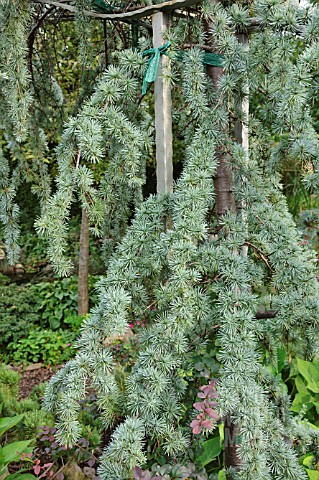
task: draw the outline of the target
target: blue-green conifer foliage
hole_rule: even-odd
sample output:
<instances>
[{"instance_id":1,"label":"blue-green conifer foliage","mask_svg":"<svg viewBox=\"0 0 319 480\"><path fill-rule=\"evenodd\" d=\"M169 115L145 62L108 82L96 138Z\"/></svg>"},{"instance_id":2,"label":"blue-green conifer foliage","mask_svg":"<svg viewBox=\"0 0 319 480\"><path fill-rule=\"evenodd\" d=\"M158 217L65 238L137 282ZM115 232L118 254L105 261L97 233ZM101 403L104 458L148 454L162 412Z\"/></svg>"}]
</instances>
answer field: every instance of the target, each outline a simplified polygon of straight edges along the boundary
<instances>
[{"instance_id":1,"label":"blue-green conifer foliage","mask_svg":"<svg viewBox=\"0 0 319 480\"><path fill-rule=\"evenodd\" d=\"M202 2L192 17L175 16L169 33L174 123L183 134L184 148L183 169L171 194L142 197L141 187L145 180L145 166L153 141L153 115L149 101L138 99L147 62L142 56L142 48L151 45L144 31L139 50L124 50L115 55L114 62L97 80L95 89L75 117L68 119L57 153L59 169L56 191L45 204L36 228L50 239L50 258L60 273L67 274L71 268L64 255L65 233L71 204L77 196L85 207L99 235L114 204L119 211L113 227L121 238L109 260L107 272L98 285L99 303L83 323L76 357L65 365L49 383L45 398L45 406L56 414L59 440L70 446L82 435L78 415L88 385L95 390L102 421L106 428L114 428L112 439L102 454L99 476L105 480L131 479L133 467L146 465L148 443L158 445L170 461L187 461L189 450L195 440L189 424L195 412L187 412L188 423L180 423L188 391L185 370L194 368L193 359L202 353L206 342L215 342L221 367L218 376L218 412L222 418L229 414L240 429L239 453L243 467L232 477L244 480L303 479L306 475L297 460L292 440L297 439L317 442L317 435L289 411L289 400L277 385L276 379L262 363L262 347L275 362L277 350L284 342L294 356L310 359L318 358L319 291L317 278L318 270L315 254L303 243L287 207L280 183L279 167L288 157L308 164L309 173L304 182L318 189L318 135L313 126L311 106L318 93L319 44L319 9L311 4L303 7L278 0L256 0L248 5ZM1 1L1 54L1 127L8 139L14 137L16 146L23 143L30 121L16 102L30 103L24 45L30 2ZM119 382L110 339L125 336L132 320L143 316L149 320L146 328L139 333L139 354L124 383ZM232 169L233 190L237 207L220 218L215 215L214 178L221 154ZM15 243L17 233L8 215L15 219L6 187L10 173L5 159L1 156L0 206L8 244ZM203 64L203 45L207 42L223 55L223 73L215 92ZM99 188L94 186L90 166L106 157L111 161ZM234 135L235 122L249 123L249 151L240 145ZM79 1L78 28L89 34L84 1ZM17 19L21 38L16 52L10 56L9 49L13 49L12 18ZM124 233L121 229L121 219L127 219L134 198L135 216ZM276 310L275 318L257 319L256 313L264 309ZM249 45L239 42L238 32L249 32ZM249 119L241 107L246 97L250 100ZM182 63L178 59L177 50L187 50ZM202 26L209 23L209 39ZM259 28L251 28L251 17ZM23 73L17 84L18 70Z\"/></svg>"}]
</instances>

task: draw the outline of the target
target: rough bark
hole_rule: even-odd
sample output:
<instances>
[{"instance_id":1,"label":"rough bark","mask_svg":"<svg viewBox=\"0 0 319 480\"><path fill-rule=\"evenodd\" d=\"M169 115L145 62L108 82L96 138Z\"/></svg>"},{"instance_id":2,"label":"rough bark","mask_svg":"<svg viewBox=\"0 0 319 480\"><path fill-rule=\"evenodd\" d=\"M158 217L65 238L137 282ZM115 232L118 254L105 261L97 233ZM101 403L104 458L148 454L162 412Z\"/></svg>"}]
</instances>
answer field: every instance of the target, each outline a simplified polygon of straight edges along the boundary
<instances>
[{"instance_id":1,"label":"rough bark","mask_svg":"<svg viewBox=\"0 0 319 480\"><path fill-rule=\"evenodd\" d=\"M238 453L238 448L240 444L240 427L234 424L229 413L224 419L224 459L226 471L227 478L228 478L227 469L233 468L238 471L241 469L241 460ZM231 474L228 479L230 480L233 478Z\"/></svg>"},{"instance_id":2,"label":"rough bark","mask_svg":"<svg viewBox=\"0 0 319 480\"><path fill-rule=\"evenodd\" d=\"M233 190L232 173L224 154L220 148L216 153L218 164L214 180L216 214L220 218L229 210L235 212L236 208ZM207 66L207 73L211 80L213 89L217 91L219 81L223 74L223 70L221 67ZM206 31L209 32L209 25L206 21L205 26ZM209 47L214 48L213 42L209 42Z\"/></svg>"},{"instance_id":3,"label":"rough bark","mask_svg":"<svg viewBox=\"0 0 319 480\"><path fill-rule=\"evenodd\" d=\"M263 311L257 311L255 317L257 320L264 319L269 319L276 318L278 311L276 310L265 310Z\"/></svg>"},{"instance_id":4,"label":"rough bark","mask_svg":"<svg viewBox=\"0 0 319 480\"><path fill-rule=\"evenodd\" d=\"M88 285L89 263L89 226L88 217L86 212L84 208L82 208L82 217L81 221L80 242L79 259L78 282L78 315L85 315L88 313L89 305L89 290Z\"/></svg>"},{"instance_id":5,"label":"rough bark","mask_svg":"<svg viewBox=\"0 0 319 480\"><path fill-rule=\"evenodd\" d=\"M236 212L236 205L233 190L233 185L232 172L224 153L221 148L216 153L218 164L214 178L215 204L217 219L222 220L223 215L229 211ZM238 452L239 441L240 437L240 427L234 424L229 413L224 419L224 454L226 473L227 477L230 480L231 476L227 475L227 469L234 469L239 471L242 465ZM207 66L207 73L211 80L213 89L217 92L219 81L223 74L223 70L221 67ZM207 46L214 48L215 46L213 41L207 40ZM207 33L209 39L209 23L206 22L204 26ZM211 0L212 4L217 2L215 0ZM215 53L222 53L216 49Z\"/></svg>"}]
</instances>

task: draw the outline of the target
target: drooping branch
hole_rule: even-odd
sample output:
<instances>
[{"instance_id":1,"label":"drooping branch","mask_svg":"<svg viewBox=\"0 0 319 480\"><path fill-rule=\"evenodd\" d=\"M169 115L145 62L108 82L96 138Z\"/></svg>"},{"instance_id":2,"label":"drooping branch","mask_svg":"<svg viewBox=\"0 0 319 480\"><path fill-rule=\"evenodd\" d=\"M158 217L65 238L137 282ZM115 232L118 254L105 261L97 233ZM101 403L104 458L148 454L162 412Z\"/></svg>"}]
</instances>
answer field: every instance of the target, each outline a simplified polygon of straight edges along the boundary
<instances>
[{"instance_id":1,"label":"drooping branch","mask_svg":"<svg viewBox=\"0 0 319 480\"><path fill-rule=\"evenodd\" d=\"M32 29L28 37L28 43L29 61L30 69L32 73L32 62L33 50L33 46L37 32L42 25L44 21L56 8L54 5L44 12L44 13L39 19L36 24Z\"/></svg>"}]
</instances>

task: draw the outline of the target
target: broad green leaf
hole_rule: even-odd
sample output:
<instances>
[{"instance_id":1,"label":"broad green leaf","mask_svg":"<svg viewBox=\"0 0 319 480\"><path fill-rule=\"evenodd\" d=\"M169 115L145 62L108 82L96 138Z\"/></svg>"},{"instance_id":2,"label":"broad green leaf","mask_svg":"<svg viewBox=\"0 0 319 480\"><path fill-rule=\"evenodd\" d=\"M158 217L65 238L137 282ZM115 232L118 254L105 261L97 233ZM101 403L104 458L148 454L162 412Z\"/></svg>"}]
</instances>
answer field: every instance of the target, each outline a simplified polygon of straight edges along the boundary
<instances>
[{"instance_id":1,"label":"broad green leaf","mask_svg":"<svg viewBox=\"0 0 319 480\"><path fill-rule=\"evenodd\" d=\"M217 456L218 456L221 451L220 441L220 437L218 436L204 442L203 447L204 451L203 452L198 458L199 461L203 467L208 464Z\"/></svg>"},{"instance_id":2,"label":"broad green leaf","mask_svg":"<svg viewBox=\"0 0 319 480\"><path fill-rule=\"evenodd\" d=\"M50 316L49 321L50 326L53 330L58 328L60 326L60 322L57 318L51 317Z\"/></svg>"},{"instance_id":3,"label":"broad green leaf","mask_svg":"<svg viewBox=\"0 0 319 480\"><path fill-rule=\"evenodd\" d=\"M14 462L20 459L22 453L27 453L27 454L32 452L33 448L29 446L32 440L26 440L24 441L19 441L11 443L3 447L0 451L0 466L7 465L11 462Z\"/></svg>"},{"instance_id":4,"label":"broad green leaf","mask_svg":"<svg viewBox=\"0 0 319 480\"><path fill-rule=\"evenodd\" d=\"M302 463L304 466L310 468L313 464L314 455L312 453L308 453L310 454L305 455Z\"/></svg>"},{"instance_id":5,"label":"broad green leaf","mask_svg":"<svg viewBox=\"0 0 319 480\"><path fill-rule=\"evenodd\" d=\"M297 359L297 363L298 369L302 376L306 379L307 383L307 388L316 393L319 393L319 369L317 365L311 362L306 361L301 359Z\"/></svg>"},{"instance_id":6,"label":"broad green leaf","mask_svg":"<svg viewBox=\"0 0 319 480\"><path fill-rule=\"evenodd\" d=\"M308 421L302 421L299 423L305 427L310 427L315 430L318 430L319 427Z\"/></svg>"},{"instance_id":7,"label":"broad green leaf","mask_svg":"<svg viewBox=\"0 0 319 480\"><path fill-rule=\"evenodd\" d=\"M225 470L221 470L218 474L218 480L226 480L226 474Z\"/></svg>"},{"instance_id":8,"label":"broad green leaf","mask_svg":"<svg viewBox=\"0 0 319 480\"><path fill-rule=\"evenodd\" d=\"M319 471L315 470L312 470L306 469L306 471L310 480L319 480Z\"/></svg>"},{"instance_id":9,"label":"broad green leaf","mask_svg":"<svg viewBox=\"0 0 319 480\"><path fill-rule=\"evenodd\" d=\"M287 386L282 379L281 374L277 374L276 377L278 381L278 385L280 388L283 395L287 395L288 393L288 388Z\"/></svg>"},{"instance_id":10,"label":"broad green leaf","mask_svg":"<svg viewBox=\"0 0 319 480\"><path fill-rule=\"evenodd\" d=\"M297 393L292 404L291 409L294 412L299 413L304 404L305 404L307 412L314 405L315 401L315 399L310 395L312 394L308 393L300 392L302 393Z\"/></svg>"},{"instance_id":11,"label":"broad green leaf","mask_svg":"<svg viewBox=\"0 0 319 480\"><path fill-rule=\"evenodd\" d=\"M273 365L268 365L267 368L273 376L276 376L277 372L276 367Z\"/></svg>"},{"instance_id":12,"label":"broad green leaf","mask_svg":"<svg viewBox=\"0 0 319 480\"><path fill-rule=\"evenodd\" d=\"M305 454L298 457L298 462L301 466L302 465L309 467L311 465L307 465L308 461L308 457L309 457L313 458L313 454L311 452L306 454ZM306 463L303 462L305 461Z\"/></svg>"},{"instance_id":13,"label":"broad green leaf","mask_svg":"<svg viewBox=\"0 0 319 480\"><path fill-rule=\"evenodd\" d=\"M218 427L220 439L220 444L223 445L224 441L224 423L220 423L219 425L218 423Z\"/></svg>"},{"instance_id":14,"label":"broad green leaf","mask_svg":"<svg viewBox=\"0 0 319 480\"><path fill-rule=\"evenodd\" d=\"M13 417L8 417L0 418L0 436L5 432L11 428L16 425L21 421L24 416L23 413L22 415L18 415Z\"/></svg>"},{"instance_id":15,"label":"broad green leaf","mask_svg":"<svg viewBox=\"0 0 319 480\"><path fill-rule=\"evenodd\" d=\"M286 357L286 351L284 347L281 347L277 349L277 366L278 372L281 372L284 366Z\"/></svg>"},{"instance_id":16,"label":"broad green leaf","mask_svg":"<svg viewBox=\"0 0 319 480\"><path fill-rule=\"evenodd\" d=\"M33 475L29 473L21 473L17 472L13 474L8 475L10 476L5 477L6 480L36 480L36 477Z\"/></svg>"},{"instance_id":17,"label":"broad green leaf","mask_svg":"<svg viewBox=\"0 0 319 480\"><path fill-rule=\"evenodd\" d=\"M56 319L61 320L63 316L63 311L60 309L55 309L54 311L54 315Z\"/></svg>"},{"instance_id":18,"label":"broad green leaf","mask_svg":"<svg viewBox=\"0 0 319 480\"><path fill-rule=\"evenodd\" d=\"M295 384L298 391L298 392L302 393L302 392L306 393L307 391L307 387L303 380L301 375L297 375L297 377L295 379Z\"/></svg>"}]
</instances>

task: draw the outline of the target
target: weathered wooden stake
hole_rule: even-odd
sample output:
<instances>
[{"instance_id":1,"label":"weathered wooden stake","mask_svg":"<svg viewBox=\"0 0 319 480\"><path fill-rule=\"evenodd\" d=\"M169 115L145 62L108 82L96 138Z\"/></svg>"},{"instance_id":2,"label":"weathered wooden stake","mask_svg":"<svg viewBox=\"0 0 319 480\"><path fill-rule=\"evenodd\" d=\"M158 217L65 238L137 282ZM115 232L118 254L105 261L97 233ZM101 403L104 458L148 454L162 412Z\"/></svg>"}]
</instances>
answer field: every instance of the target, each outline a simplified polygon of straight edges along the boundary
<instances>
[{"instance_id":1,"label":"weathered wooden stake","mask_svg":"<svg viewBox=\"0 0 319 480\"><path fill-rule=\"evenodd\" d=\"M249 93L247 90L247 95L242 99L241 104L241 108L243 115L243 120L240 122L236 122L235 127L235 135L237 140L242 146L245 151L247 160L248 163L249 157L249 135L248 131L249 113ZM239 207L242 217L243 221L246 226L247 233L248 235L248 224L246 207L246 202L242 201ZM247 33L237 34L238 41L244 45L248 52L249 46L249 37ZM243 256L248 256L248 246L244 245L242 248L242 252ZM243 181L245 184L245 179Z\"/></svg>"},{"instance_id":2,"label":"weathered wooden stake","mask_svg":"<svg viewBox=\"0 0 319 480\"><path fill-rule=\"evenodd\" d=\"M235 134L237 141L242 145L248 156L249 144L248 128L249 106L249 102L248 91L247 94L242 100L241 108L244 115L243 121L239 122L236 122L235 127ZM248 51L249 45L249 38L247 34L237 34L238 42L243 44Z\"/></svg>"},{"instance_id":3,"label":"weathered wooden stake","mask_svg":"<svg viewBox=\"0 0 319 480\"><path fill-rule=\"evenodd\" d=\"M154 87L155 99L155 123L156 137L157 193L167 193L172 191L173 185L173 160L172 137L172 114L171 87L170 82L162 78L162 71L169 72L170 65L169 59L163 54L160 59L158 72ZM165 31L169 26L170 22L170 16L162 12L158 12L152 16L153 34L153 47L158 48L164 44L163 35Z\"/></svg>"}]
</instances>

